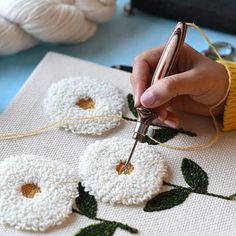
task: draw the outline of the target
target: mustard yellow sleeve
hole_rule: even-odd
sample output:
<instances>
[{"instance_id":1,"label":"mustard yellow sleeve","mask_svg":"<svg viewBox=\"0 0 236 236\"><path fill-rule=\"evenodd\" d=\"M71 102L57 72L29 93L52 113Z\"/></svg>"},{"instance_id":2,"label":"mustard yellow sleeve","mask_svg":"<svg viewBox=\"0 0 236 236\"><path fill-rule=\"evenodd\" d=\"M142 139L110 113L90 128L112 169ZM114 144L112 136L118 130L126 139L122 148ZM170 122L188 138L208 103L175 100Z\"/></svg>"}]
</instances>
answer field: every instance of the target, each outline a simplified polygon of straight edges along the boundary
<instances>
[{"instance_id":1,"label":"mustard yellow sleeve","mask_svg":"<svg viewBox=\"0 0 236 236\"><path fill-rule=\"evenodd\" d=\"M224 109L223 120L223 131L225 131L236 130L236 62L228 61L217 61L220 63L224 65L228 73L229 77L229 92L227 97L226 104Z\"/></svg>"}]
</instances>

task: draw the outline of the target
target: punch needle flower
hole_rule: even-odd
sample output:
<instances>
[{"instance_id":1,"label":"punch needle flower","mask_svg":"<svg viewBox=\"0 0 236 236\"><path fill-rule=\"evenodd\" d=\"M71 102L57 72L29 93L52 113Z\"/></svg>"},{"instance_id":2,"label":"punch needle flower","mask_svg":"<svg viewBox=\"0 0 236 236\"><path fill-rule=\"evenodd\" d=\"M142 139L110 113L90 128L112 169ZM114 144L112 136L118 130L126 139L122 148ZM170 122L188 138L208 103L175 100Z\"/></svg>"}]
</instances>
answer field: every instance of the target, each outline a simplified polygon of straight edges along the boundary
<instances>
[{"instance_id":1,"label":"punch needle flower","mask_svg":"<svg viewBox=\"0 0 236 236\"><path fill-rule=\"evenodd\" d=\"M61 162L49 160L44 157L23 154L19 156L12 156L0 162L0 223L12 226L18 229L24 230L43 231L52 226L61 224L69 215L72 211L72 205L75 199L78 195L77 187L78 185L78 174L70 167Z\"/></svg>"},{"instance_id":2,"label":"punch needle flower","mask_svg":"<svg viewBox=\"0 0 236 236\"><path fill-rule=\"evenodd\" d=\"M131 162L127 169L124 170L124 165L131 150L133 144L132 140L117 138L111 138L98 141L88 146L84 153L80 158L79 171L83 187L84 185L86 191L88 191L98 199L104 202L108 202L112 204L119 203L127 205L138 204L150 199L158 193L163 183L163 179L167 172L167 168L162 158L155 147L150 146L147 144L139 144L136 149Z\"/></svg>"},{"instance_id":3,"label":"punch needle flower","mask_svg":"<svg viewBox=\"0 0 236 236\"><path fill-rule=\"evenodd\" d=\"M51 120L56 121L66 118L72 118L72 120L64 122L62 126L66 131L70 131L77 134L101 134L106 131L119 125L124 105L124 99L120 91L112 85L102 80L97 80L87 77L78 77L76 78L65 79L51 85L48 91L47 97L44 101L45 110ZM85 118L89 116L89 119L75 120L79 118Z\"/></svg>"}]
</instances>

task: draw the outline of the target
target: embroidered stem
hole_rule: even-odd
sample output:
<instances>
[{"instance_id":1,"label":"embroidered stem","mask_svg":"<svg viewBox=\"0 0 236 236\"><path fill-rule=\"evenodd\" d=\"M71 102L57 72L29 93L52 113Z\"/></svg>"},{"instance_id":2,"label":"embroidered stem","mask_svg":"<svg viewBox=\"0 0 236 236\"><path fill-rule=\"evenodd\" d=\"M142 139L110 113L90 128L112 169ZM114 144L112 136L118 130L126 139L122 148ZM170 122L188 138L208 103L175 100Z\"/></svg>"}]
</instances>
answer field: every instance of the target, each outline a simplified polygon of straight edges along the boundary
<instances>
[{"instance_id":1,"label":"embroidered stem","mask_svg":"<svg viewBox=\"0 0 236 236\"><path fill-rule=\"evenodd\" d=\"M129 232L133 234L137 234L139 232L138 229L137 229L126 224L124 224L120 222L113 221L107 220L100 218L98 218L96 217L92 219L99 221L103 223L109 223L114 224L118 227ZM72 212L79 214L83 216L87 216L86 215L82 213L78 210L74 208L72 208Z\"/></svg>"},{"instance_id":2,"label":"embroidered stem","mask_svg":"<svg viewBox=\"0 0 236 236\"><path fill-rule=\"evenodd\" d=\"M99 218L94 218L94 220L96 220L106 223L112 223L118 225L116 226L127 231L131 233L136 234L138 233L138 230L135 228L129 226L129 225L121 223L122 222L111 221Z\"/></svg>"},{"instance_id":3,"label":"embroidered stem","mask_svg":"<svg viewBox=\"0 0 236 236\"><path fill-rule=\"evenodd\" d=\"M185 187L181 187L183 186L173 184L168 182L163 181L163 185L172 186L170 187L179 188L187 188ZM189 188L188 187L188 189L189 189Z\"/></svg>"},{"instance_id":4,"label":"embroidered stem","mask_svg":"<svg viewBox=\"0 0 236 236\"><path fill-rule=\"evenodd\" d=\"M164 181L163 184L164 185L170 186L178 189L182 189L189 190L190 192L199 194L206 195L219 198L227 200L232 200L232 198L230 197L216 194L207 192L203 192L197 191L189 187L185 187L178 185L167 182Z\"/></svg>"},{"instance_id":5,"label":"embroidered stem","mask_svg":"<svg viewBox=\"0 0 236 236\"><path fill-rule=\"evenodd\" d=\"M72 212L75 213L85 216L85 214L81 213L81 212L74 208L72 208Z\"/></svg>"},{"instance_id":6,"label":"embroidered stem","mask_svg":"<svg viewBox=\"0 0 236 236\"><path fill-rule=\"evenodd\" d=\"M216 194L212 193L207 193L209 192L205 193L205 195L216 197L227 200L232 200L230 197ZM196 193L197 193L197 192L196 191Z\"/></svg>"},{"instance_id":7,"label":"embroidered stem","mask_svg":"<svg viewBox=\"0 0 236 236\"><path fill-rule=\"evenodd\" d=\"M231 200L234 200L235 202L236 193L229 196L230 201Z\"/></svg>"}]
</instances>

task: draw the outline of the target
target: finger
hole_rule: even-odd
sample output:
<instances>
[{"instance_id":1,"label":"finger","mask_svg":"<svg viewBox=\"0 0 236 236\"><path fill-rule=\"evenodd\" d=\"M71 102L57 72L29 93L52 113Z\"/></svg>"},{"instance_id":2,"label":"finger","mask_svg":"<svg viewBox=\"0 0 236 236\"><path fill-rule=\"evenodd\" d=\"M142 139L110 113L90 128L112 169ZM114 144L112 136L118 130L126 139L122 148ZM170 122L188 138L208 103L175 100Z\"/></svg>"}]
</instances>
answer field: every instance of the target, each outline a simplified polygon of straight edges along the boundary
<instances>
[{"instance_id":1,"label":"finger","mask_svg":"<svg viewBox=\"0 0 236 236\"><path fill-rule=\"evenodd\" d=\"M177 97L176 98L172 100L172 104L173 109L185 112L201 115L205 116L209 116L210 115L209 108L210 110L210 106L209 105L205 105L196 101L192 100L189 96L185 95ZM216 109L215 108L214 113L216 115L218 115L223 113L224 108L220 107Z\"/></svg>"},{"instance_id":2,"label":"finger","mask_svg":"<svg viewBox=\"0 0 236 236\"><path fill-rule=\"evenodd\" d=\"M174 112L168 111L166 109L166 113L165 120L160 120L159 117L152 122L155 124L165 124L170 127L175 128L179 127L180 121L180 120L177 114L173 113Z\"/></svg>"},{"instance_id":3,"label":"finger","mask_svg":"<svg viewBox=\"0 0 236 236\"><path fill-rule=\"evenodd\" d=\"M162 122L166 119L168 110L169 109L171 105L171 101L168 102L159 107L155 108L152 109L152 110L158 117L157 119Z\"/></svg>"},{"instance_id":4,"label":"finger","mask_svg":"<svg viewBox=\"0 0 236 236\"><path fill-rule=\"evenodd\" d=\"M161 47L154 48L147 51L141 54L137 57L135 59L133 65L133 71L131 77L131 84L132 84L135 96L135 102L136 106L140 106L141 105L140 100L140 98L143 93L149 85L156 66L160 58L161 54L163 50L163 46L159 46Z\"/></svg>"},{"instance_id":5,"label":"finger","mask_svg":"<svg viewBox=\"0 0 236 236\"><path fill-rule=\"evenodd\" d=\"M149 65L152 71L154 71L155 70L162 53L165 45L160 45L160 46L153 48L150 49L142 53L135 58L134 63L137 61L141 60L145 60Z\"/></svg>"},{"instance_id":6,"label":"finger","mask_svg":"<svg viewBox=\"0 0 236 236\"><path fill-rule=\"evenodd\" d=\"M141 96L148 86L148 82L151 77L151 72L150 68L148 64L145 60L135 61L133 68L133 71L131 77L131 83L133 88L135 101L135 106L141 106L140 99Z\"/></svg>"},{"instance_id":7,"label":"finger","mask_svg":"<svg viewBox=\"0 0 236 236\"><path fill-rule=\"evenodd\" d=\"M166 119L167 115L167 110L165 105L159 107L155 109L153 109L153 111L156 115L157 113L157 119L161 122L162 122Z\"/></svg>"},{"instance_id":8,"label":"finger","mask_svg":"<svg viewBox=\"0 0 236 236\"><path fill-rule=\"evenodd\" d=\"M195 75L194 70L190 70L185 72L166 77L160 80L159 80L153 85L147 89L141 97L141 104L144 106L148 108L153 108L158 107L169 101L178 95L188 94L193 95L198 95L199 93L199 86L202 87L201 80L195 77L197 77L197 75ZM196 85L196 79L199 81Z\"/></svg>"},{"instance_id":9,"label":"finger","mask_svg":"<svg viewBox=\"0 0 236 236\"><path fill-rule=\"evenodd\" d=\"M179 118L175 113L168 111L167 114L166 120L164 121L164 125L165 124L170 127L173 128L178 128L180 123L180 119Z\"/></svg>"}]
</instances>

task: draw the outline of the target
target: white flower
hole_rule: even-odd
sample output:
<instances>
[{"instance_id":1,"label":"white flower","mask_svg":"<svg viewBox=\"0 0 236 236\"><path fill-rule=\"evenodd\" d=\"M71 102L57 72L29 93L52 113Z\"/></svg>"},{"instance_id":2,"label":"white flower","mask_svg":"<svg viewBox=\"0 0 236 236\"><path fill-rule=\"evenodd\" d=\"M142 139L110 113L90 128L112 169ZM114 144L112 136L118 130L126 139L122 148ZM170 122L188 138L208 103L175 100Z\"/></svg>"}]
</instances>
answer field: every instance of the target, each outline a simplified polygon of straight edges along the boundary
<instances>
[{"instance_id":1,"label":"white flower","mask_svg":"<svg viewBox=\"0 0 236 236\"><path fill-rule=\"evenodd\" d=\"M101 134L106 131L119 125L122 114L122 110L124 105L124 100L122 95L119 90L106 82L101 80L97 80L87 77L78 77L76 78L65 79L51 85L51 86L48 90L48 94L44 102L45 110L49 117L53 121L57 121L61 119L70 117L70 118L102 116L111 116L108 118L103 117L83 120L76 120L65 122L62 126L65 130L69 130L74 133L81 134Z\"/></svg>"},{"instance_id":2,"label":"white flower","mask_svg":"<svg viewBox=\"0 0 236 236\"><path fill-rule=\"evenodd\" d=\"M72 205L75 199L78 195L77 187L79 181L77 172L63 163L56 161L49 160L44 157L24 154L20 156L12 156L0 162L0 223L9 225L17 228L15 229L41 231L46 230L48 227L60 224L65 220L72 211Z\"/></svg>"},{"instance_id":3,"label":"white flower","mask_svg":"<svg viewBox=\"0 0 236 236\"><path fill-rule=\"evenodd\" d=\"M133 140L122 139L118 138L111 138L100 141L97 141L88 147L80 159L79 170L80 176L82 180L82 184L85 188L86 191L88 191L98 199L103 202L116 203L120 203L128 205L141 203L150 199L159 192L163 183L163 179L167 172L167 168L163 160L155 147L140 143L137 146L132 158L130 172L129 174L120 174L116 171L119 169L119 164L126 161L133 145Z\"/></svg>"}]
</instances>

